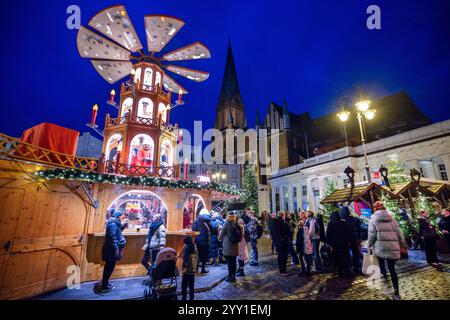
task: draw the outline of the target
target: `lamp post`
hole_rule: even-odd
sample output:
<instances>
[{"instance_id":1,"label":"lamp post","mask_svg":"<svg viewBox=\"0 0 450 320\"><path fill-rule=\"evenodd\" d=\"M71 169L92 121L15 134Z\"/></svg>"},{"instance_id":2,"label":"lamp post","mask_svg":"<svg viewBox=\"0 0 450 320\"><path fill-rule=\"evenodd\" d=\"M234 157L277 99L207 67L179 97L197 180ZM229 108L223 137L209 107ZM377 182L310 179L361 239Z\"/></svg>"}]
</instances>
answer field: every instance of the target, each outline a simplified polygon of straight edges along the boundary
<instances>
[{"instance_id":1,"label":"lamp post","mask_svg":"<svg viewBox=\"0 0 450 320\"><path fill-rule=\"evenodd\" d=\"M376 111L375 109L370 109L370 105L371 101L369 100L361 100L355 103L356 109L356 116L358 121L360 132L361 138L361 142L363 149L364 157L364 161L368 182L371 183L371 176L366 147L366 139L364 129L364 121L363 116L368 120L372 120L374 118ZM337 112L337 117L344 123L349 119L351 112L344 110L338 113Z\"/></svg>"}]
</instances>

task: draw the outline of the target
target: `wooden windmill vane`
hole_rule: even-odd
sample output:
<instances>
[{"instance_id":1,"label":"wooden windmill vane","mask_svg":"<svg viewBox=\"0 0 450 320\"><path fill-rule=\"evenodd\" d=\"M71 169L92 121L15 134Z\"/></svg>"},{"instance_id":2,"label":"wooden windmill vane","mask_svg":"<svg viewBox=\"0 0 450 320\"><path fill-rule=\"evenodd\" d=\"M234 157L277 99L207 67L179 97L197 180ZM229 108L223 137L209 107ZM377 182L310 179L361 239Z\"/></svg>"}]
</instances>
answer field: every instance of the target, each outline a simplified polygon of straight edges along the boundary
<instances>
[{"instance_id":1,"label":"wooden windmill vane","mask_svg":"<svg viewBox=\"0 0 450 320\"><path fill-rule=\"evenodd\" d=\"M89 22L87 27L81 26L77 36L77 47L81 57L89 59L96 70L108 83L113 84L131 74L130 80L121 86L118 118L111 118L107 114L104 132L97 131L95 123L96 109L89 126L104 136L103 152L107 162L115 163L114 170L118 173L128 174L130 166L141 166L145 168L133 171L142 174L155 174L155 170L146 168L163 165L167 167L173 165L173 155L167 154L160 158L164 150L173 150L176 143L176 138L169 122L169 118L171 107L171 93L178 93L177 105L182 103L181 97L189 92L166 73L171 72L197 82L205 81L209 77L209 73L175 65L169 62L189 60L206 59L211 57L209 48L197 41L165 54L160 54L166 46L185 25L184 21L167 15L146 15L144 19L148 54L145 52L126 10L122 4L104 9L96 14ZM135 160L143 145L147 145L145 151L153 150L146 162ZM113 91L109 103L115 105ZM128 172L122 172L124 167Z\"/></svg>"}]
</instances>

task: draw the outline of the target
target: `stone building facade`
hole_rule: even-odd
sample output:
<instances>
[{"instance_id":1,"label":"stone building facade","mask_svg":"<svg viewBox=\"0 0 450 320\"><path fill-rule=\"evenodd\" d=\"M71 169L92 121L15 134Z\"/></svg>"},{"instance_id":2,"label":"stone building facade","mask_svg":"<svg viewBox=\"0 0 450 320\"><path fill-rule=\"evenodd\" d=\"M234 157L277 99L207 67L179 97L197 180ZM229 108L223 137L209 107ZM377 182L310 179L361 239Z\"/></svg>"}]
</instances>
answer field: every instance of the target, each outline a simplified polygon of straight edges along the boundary
<instances>
[{"instance_id":1,"label":"stone building facade","mask_svg":"<svg viewBox=\"0 0 450 320\"><path fill-rule=\"evenodd\" d=\"M305 159L300 163L280 170L268 180L270 192L270 207L271 211L310 209L316 212L321 209L320 201L324 196L325 187L328 181L333 181L338 189L345 187L349 182L343 171L349 165L356 171L355 182L360 184L367 182L364 164L363 147L359 145L354 147L350 146L331 151ZM368 160L371 172L377 172L381 165L387 165L389 158L394 156L404 163L408 169L415 168L421 171L424 178L440 180L449 180L450 176L450 120L440 122L367 143Z\"/></svg>"}]
</instances>

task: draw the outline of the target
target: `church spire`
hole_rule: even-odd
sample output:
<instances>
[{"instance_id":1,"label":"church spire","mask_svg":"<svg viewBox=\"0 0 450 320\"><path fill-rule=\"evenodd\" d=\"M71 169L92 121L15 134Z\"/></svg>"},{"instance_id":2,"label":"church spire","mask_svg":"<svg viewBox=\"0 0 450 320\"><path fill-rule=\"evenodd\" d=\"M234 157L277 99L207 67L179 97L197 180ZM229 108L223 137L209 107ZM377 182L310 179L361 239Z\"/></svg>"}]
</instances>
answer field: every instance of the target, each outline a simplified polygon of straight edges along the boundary
<instances>
[{"instance_id":1,"label":"church spire","mask_svg":"<svg viewBox=\"0 0 450 320\"><path fill-rule=\"evenodd\" d=\"M216 110L216 116L215 127L220 130L221 130L227 127L227 117L226 110L233 109L234 121L235 127L243 129L245 125L244 112L244 106L239 88L235 62L230 40L229 38L225 67L219 99Z\"/></svg>"},{"instance_id":2,"label":"church spire","mask_svg":"<svg viewBox=\"0 0 450 320\"><path fill-rule=\"evenodd\" d=\"M288 130L291 129L290 122L290 114L287 105L286 97L284 95L283 97L283 114L284 128Z\"/></svg>"}]
</instances>

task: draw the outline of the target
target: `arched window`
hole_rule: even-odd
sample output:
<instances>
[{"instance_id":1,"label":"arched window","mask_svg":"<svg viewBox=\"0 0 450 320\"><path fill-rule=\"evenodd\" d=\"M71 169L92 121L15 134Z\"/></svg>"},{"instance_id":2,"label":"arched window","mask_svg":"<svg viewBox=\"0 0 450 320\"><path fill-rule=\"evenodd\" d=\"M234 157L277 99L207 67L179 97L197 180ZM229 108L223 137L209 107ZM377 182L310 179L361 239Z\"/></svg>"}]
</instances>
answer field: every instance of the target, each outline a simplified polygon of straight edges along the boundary
<instances>
[{"instance_id":1,"label":"arched window","mask_svg":"<svg viewBox=\"0 0 450 320\"><path fill-rule=\"evenodd\" d=\"M167 111L166 106L162 103L160 103L158 107L158 118L161 114L161 117L162 121L167 122Z\"/></svg>"},{"instance_id":2,"label":"arched window","mask_svg":"<svg viewBox=\"0 0 450 320\"><path fill-rule=\"evenodd\" d=\"M114 161L114 163L117 159L117 152L122 150L122 136L119 134L113 134L108 140L106 147L105 154L107 162L108 161Z\"/></svg>"},{"instance_id":3,"label":"arched window","mask_svg":"<svg viewBox=\"0 0 450 320\"><path fill-rule=\"evenodd\" d=\"M152 138L148 135L144 134L138 134L131 140L129 158L129 164L132 165L139 166L152 167L154 158L154 142Z\"/></svg>"},{"instance_id":4,"label":"arched window","mask_svg":"<svg viewBox=\"0 0 450 320\"><path fill-rule=\"evenodd\" d=\"M142 70L143 69L139 68L136 70L134 82L135 81L137 84L138 82L141 83L141 76Z\"/></svg>"},{"instance_id":5,"label":"arched window","mask_svg":"<svg viewBox=\"0 0 450 320\"><path fill-rule=\"evenodd\" d=\"M148 98L143 98L139 100L138 109L138 117L149 118L153 118L153 109L154 105L152 100Z\"/></svg>"},{"instance_id":6,"label":"arched window","mask_svg":"<svg viewBox=\"0 0 450 320\"><path fill-rule=\"evenodd\" d=\"M147 68L145 69L144 80L144 86L147 86L151 87L152 86L153 70L151 68Z\"/></svg>"},{"instance_id":7,"label":"arched window","mask_svg":"<svg viewBox=\"0 0 450 320\"><path fill-rule=\"evenodd\" d=\"M168 210L167 206L163 199L157 194L153 192L144 190L132 190L122 194L113 201L109 206L107 210L106 220L108 220L110 212L114 209L119 209L123 211L128 221L129 228L130 226L133 232L138 228L149 228L153 218L156 214L160 214L163 218L164 224L166 227ZM123 232L128 232L128 229Z\"/></svg>"},{"instance_id":8,"label":"arched window","mask_svg":"<svg viewBox=\"0 0 450 320\"><path fill-rule=\"evenodd\" d=\"M127 98L123 101L122 106L121 113L121 117L125 116L128 112L131 112L133 103L133 98L129 97L130 98Z\"/></svg>"},{"instance_id":9,"label":"arched window","mask_svg":"<svg viewBox=\"0 0 450 320\"><path fill-rule=\"evenodd\" d=\"M155 86L159 86L161 82L161 76L160 72L156 72L155 85Z\"/></svg>"},{"instance_id":10,"label":"arched window","mask_svg":"<svg viewBox=\"0 0 450 320\"><path fill-rule=\"evenodd\" d=\"M161 143L160 158L160 165L161 167L168 166L168 167L173 165L173 149L172 145L169 140L165 140Z\"/></svg>"}]
</instances>

